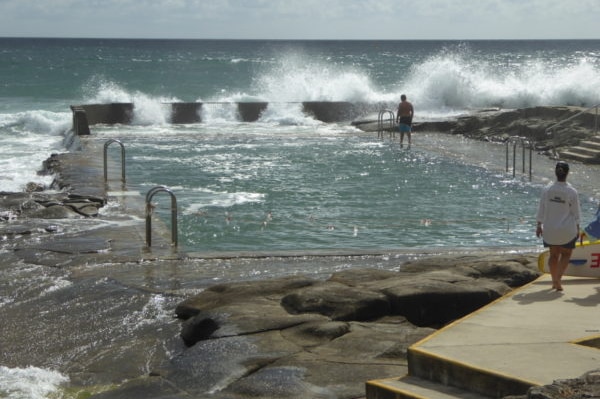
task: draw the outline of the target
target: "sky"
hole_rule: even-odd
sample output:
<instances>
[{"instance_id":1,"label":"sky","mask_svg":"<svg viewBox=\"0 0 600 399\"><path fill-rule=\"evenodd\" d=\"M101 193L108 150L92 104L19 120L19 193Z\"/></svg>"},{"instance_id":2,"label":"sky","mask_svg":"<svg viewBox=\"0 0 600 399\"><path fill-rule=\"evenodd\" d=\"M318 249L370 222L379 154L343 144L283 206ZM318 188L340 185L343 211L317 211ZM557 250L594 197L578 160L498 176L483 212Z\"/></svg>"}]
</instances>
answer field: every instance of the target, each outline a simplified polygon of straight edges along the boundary
<instances>
[{"instance_id":1,"label":"sky","mask_svg":"<svg viewBox=\"0 0 600 399\"><path fill-rule=\"evenodd\" d=\"M600 39L600 0L169 0L0 0L0 37L139 38L190 39L321 39L344 40L437 40L441 39L464 40L493 39Z\"/></svg>"}]
</instances>

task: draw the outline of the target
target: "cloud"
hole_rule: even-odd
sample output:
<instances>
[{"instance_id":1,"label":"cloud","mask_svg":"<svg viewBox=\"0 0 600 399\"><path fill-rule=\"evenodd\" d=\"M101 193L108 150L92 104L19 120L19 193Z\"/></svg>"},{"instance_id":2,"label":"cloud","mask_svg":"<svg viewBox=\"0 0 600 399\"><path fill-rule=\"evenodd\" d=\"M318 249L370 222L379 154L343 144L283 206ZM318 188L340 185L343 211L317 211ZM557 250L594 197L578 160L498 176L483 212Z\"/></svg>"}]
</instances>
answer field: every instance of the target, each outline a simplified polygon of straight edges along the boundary
<instances>
[{"instance_id":1,"label":"cloud","mask_svg":"<svg viewBox=\"0 0 600 399\"><path fill-rule=\"evenodd\" d=\"M0 36L132 37L177 38L354 39L432 39L595 38L599 35L593 16L600 15L600 0L579 0L575 2L560 0L367 0L359 1L327 0L85 0L0 0Z\"/></svg>"}]
</instances>

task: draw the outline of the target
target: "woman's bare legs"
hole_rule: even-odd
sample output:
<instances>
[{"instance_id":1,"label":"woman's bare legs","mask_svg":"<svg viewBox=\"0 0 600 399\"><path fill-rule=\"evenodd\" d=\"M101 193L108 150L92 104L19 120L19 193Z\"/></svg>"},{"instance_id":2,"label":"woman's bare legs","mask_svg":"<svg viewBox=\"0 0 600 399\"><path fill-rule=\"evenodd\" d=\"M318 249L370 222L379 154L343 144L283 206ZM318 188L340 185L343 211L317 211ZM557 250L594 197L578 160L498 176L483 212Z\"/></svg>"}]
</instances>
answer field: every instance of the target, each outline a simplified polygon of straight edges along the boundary
<instances>
[{"instance_id":1,"label":"woman's bare legs","mask_svg":"<svg viewBox=\"0 0 600 399\"><path fill-rule=\"evenodd\" d=\"M572 252L572 249L559 246L551 246L550 249L549 267L553 285L551 287L561 292L563 290L561 282L563 276L569 264Z\"/></svg>"}]
</instances>

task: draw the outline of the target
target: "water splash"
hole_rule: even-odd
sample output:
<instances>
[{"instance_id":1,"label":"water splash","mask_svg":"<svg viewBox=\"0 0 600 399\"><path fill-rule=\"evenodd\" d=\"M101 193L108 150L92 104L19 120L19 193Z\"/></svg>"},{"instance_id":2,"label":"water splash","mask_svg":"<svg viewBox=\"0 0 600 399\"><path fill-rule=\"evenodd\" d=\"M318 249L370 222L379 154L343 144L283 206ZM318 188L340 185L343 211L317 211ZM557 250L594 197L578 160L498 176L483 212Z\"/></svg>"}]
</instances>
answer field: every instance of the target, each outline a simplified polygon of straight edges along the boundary
<instances>
[{"instance_id":1,"label":"water splash","mask_svg":"<svg viewBox=\"0 0 600 399\"><path fill-rule=\"evenodd\" d=\"M551 59L512 59L507 55L498 59L485 59L466 49L457 49L453 51L443 51L412 67L405 86L419 108L431 113L439 113L445 110L493 107L516 108L544 105L584 105L591 106L600 102L600 93L592 88L600 86L600 65L587 57L582 57L569 63L559 63Z\"/></svg>"},{"instance_id":2,"label":"water splash","mask_svg":"<svg viewBox=\"0 0 600 399\"><path fill-rule=\"evenodd\" d=\"M382 98L382 94L377 92L368 73L356 66L342 66L337 64L308 57L300 53L289 53L282 56L273 67L257 77L254 89L259 96L270 101L288 102L311 101L376 101Z\"/></svg>"},{"instance_id":3,"label":"water splash","mask_svg":"<svg viewBox=\"0 0 600 399\"><path fill-rule=\"evenodd\" d=\"M35 182L48 186L52 181L52 176L39 176L37 172L48 155L48 151L55 151L61 149L63 139L61 135L70 125L71 119L70 113L57 113L49 111L36 110L9 114L0 114L0 163L0 185L4 191L12 191L17 192L22 191L28 182Z\"/></svg>"},{"instance_id":4,"label":"water splash","mask_svg":"<svg viewBox=\"0 0 600 399\"><path fill-rule=\"evenodd\" d=\"M367 57L353 58L351 62L342 57L324 57L304 53L300 50L289 50L278 55L253 70L249 87L236 86L234 81L230 87L196 100L202 102L242 102L297 103L305 101L336 101L389 103L392 107L404 92L414 102L419 120L457 115L472 109L495 107L514 108L544 105L593 105L600 102L600 92L592 88L600 86L600 62L597 55L585 53L575 54L571 57L558 57L546 52L528 52L522 53L477 51L466 43L444 48L427 56L404 60L405 68L398 70L398 56L375 66L374 62L383 62ZM142 125L168 123L168 112L162 104L179 100L175 97L155 96L139 91L128 90L117 82L96 76L89 81L84 90L93 103L134 102L136 106L134 123ZM237 121L237 112L231 107L205 107L202 117L203 122ZM284 112L270 108L264 116L268 122L287 124L308 123L288 109Z\"/></svg>"},{"instance_id":5,"label":"water splash","mask_svg":"<svg viewBox=\"0 0 600 399\"><path fill-rule=\"evenodd\" d=\"M91 98L90 102L102 104L109 103L131 103L135 104L133 119L132 123L138 125L143 125L164 124L169 123L170 107L164 103L177 102L181 101L174 97L153 96L139 91L130 91L115 82L98 77L94 77L85 85L84 90L87 94L86 96Z\"/></svg>"},{"instance_id":6,"label":"water splash","mask_svg":"<svg viewBox=\"0 0 600 399\"><path fill-rule=\"evenodd\" d=\"M0 397L12 399L45 399L49 397L60 389L60 385L69 381L69 378L56 371L48 370L35 367L19 368L9 368L4 366L0 366Z\"/></svg>"}]
</instances>

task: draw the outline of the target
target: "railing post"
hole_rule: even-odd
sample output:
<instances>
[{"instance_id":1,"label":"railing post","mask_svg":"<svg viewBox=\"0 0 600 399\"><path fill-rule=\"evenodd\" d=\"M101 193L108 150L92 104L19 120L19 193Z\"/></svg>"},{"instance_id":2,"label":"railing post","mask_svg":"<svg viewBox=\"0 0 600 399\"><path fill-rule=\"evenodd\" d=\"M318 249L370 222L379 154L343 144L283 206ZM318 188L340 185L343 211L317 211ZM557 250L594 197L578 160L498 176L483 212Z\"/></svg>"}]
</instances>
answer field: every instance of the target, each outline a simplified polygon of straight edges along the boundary
<instances>
[{"instance_id":1,"label":"railing post","mask_svg":"<svg viewBox=\"0 0 600 399\"><path fill-rule=\"evenodd\" d=\"M505 155L506 161L506 173L510 172L509 171L509 148L510 140L507 140L506 143L506 157Z\"/></svg>"},{"instance_id":2,"label":"railing post","mask_svg":"<svg viewBox=\"0 0 600 399\"><path fill-rule=\"evenodd\" d=\"M517 142L516 139L513 143L513 178L515 178L516 172L516 152Z\"/></svg>"},{"instance_id":3,"label":"railing post","mask_svg":"<svg viewBox=\"0 0 600 399\"><path fill-rule=\"evenodd\" d=\"M528 142L529 146L529 180L532 181L532 162L533 148L533 144L530 142Z\"/></svg>"}]
</instances>

